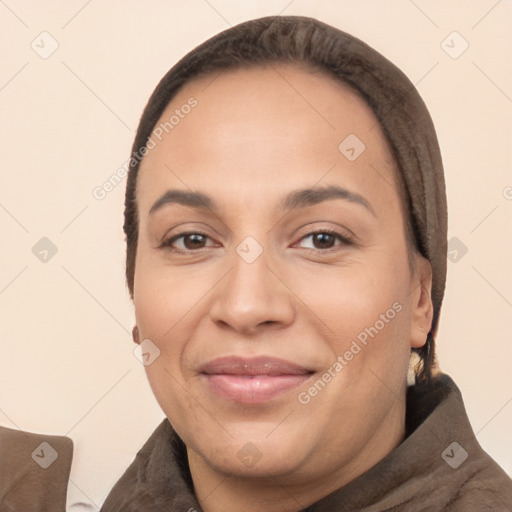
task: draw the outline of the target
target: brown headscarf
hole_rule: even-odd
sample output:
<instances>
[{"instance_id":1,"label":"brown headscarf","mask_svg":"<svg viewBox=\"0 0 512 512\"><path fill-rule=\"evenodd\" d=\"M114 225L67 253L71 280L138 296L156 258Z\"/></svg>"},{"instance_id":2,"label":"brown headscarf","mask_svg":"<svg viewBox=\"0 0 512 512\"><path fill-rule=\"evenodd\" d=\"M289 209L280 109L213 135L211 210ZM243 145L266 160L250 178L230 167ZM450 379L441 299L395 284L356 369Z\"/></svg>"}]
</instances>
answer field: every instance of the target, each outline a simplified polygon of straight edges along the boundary
<instances>
[{"instance_id":1,"label":"brown headscarf","mask_svg":"<svg viewBox=\"0 0 512 512\"><path fill-rule=\"evenodd\" d=\"M126 277L132 298L138 228L135 195L137 173L141 159L141 150L147 143L152 131L167 105L184 84L199 76L239 67L282 62L300 62L325 71L355 88L364 98L378 119L395 157L405 198L405 209L410 212L408 222L418 249L431 263L433 271L432 299L434 310L433 322L425 346L417 350L423 362L418 376L420 380L429 379L434 357L434 343L444 291L447 266L447 209L444 177L441 156L433 123L425 105L415 87L402 71L379 53L357 38L312 18L295 16L271 16L245 22L221 32L197 47L180 60L162 79L151 96L142 116L134 142L126 191L124 228L127 239L127 256Z\"/></svg>"}]
</instances>

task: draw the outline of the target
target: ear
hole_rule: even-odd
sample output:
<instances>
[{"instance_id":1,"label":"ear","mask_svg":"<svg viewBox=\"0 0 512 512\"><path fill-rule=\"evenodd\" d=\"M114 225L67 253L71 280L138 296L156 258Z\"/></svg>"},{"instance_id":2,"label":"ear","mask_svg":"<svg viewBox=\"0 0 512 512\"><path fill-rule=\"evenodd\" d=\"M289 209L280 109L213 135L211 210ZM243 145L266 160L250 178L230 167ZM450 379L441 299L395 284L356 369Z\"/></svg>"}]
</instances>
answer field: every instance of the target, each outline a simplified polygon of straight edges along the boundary
<instances>
[{"instance_id":1,"label":"ear","mask_svg":"<svg viewBox=\"0 0 512 512\"><path fill-rule=\"evenodd\" d=\"M415 265L414 276L411 282L411 324L410 343L411 347L417 348L421 347L426 343L428 332L430 331L433 319L433 306L431 297L432 281L432 269L431 262L418 253L415 256Z\"/></svg>"},{"instance_id":2,"label":"ear","mask_svg":"<svg viewBox=\"0 0 512 512\"><path fill-rule=\"evenodd\" d=\"M135 325L132 330L132 336L134 343L139 344L140 344L140 339L139 330L137 326L138 325Z\"/></svg>"}]
</instances>

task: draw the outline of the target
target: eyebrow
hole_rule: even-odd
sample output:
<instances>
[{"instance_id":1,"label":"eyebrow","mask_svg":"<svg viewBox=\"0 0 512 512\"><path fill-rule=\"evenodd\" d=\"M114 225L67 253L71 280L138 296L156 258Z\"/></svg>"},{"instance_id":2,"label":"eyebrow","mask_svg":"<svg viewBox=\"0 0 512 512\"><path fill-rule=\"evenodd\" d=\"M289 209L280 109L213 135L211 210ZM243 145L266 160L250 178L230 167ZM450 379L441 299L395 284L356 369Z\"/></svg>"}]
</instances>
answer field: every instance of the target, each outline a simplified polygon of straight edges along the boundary
<instances>
[{"instance_id":1,"label":"eyebrow","mask_svg":"<svg viewBox=\"0 0 512 512\"><path fill-rule=\"evenodd\" d=\"M327 187L321 187L307 188L295 190L287 194L282 200L280 204L281 209L286 210L290 210L302 208L315 205L328 200L336 199L340 199L363 206L375 216L375 213L369 202L361 195L339 186L329 186ZM218 205L211 197L201 192L170 189L165 192L153 205L149 211L149 214L153 214L166 205L179 204L193 208L200 209L208 209L214 212L218 211Z\"/></svg>"}]
</instances>

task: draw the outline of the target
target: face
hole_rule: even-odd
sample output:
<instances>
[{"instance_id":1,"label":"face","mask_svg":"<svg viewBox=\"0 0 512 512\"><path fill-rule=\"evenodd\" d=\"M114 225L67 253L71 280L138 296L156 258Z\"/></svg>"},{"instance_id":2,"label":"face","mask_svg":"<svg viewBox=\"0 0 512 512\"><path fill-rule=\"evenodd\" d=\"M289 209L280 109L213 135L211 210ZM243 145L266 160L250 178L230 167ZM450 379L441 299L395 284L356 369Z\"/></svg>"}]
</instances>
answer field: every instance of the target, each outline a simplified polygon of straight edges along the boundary
<instances>
[{"instance_id":1,"label":"face","mask_svg":"<svg viewBox=\"0 0 512 512\"><path fill-rule=\"evenodd\" d=\"M168 106L160 121L179 115L169 132L156 129L152 138L156 143L140 165L136 198L140 217L134 286L134 303L140 338L157 346L161 353L145 370L159 404L188 448L189 459L225 474L259 477L268 476L309 486L331 474L341 481L374 464L400 442L403 435L404 397L411 346L422 346L429 328L429 289L421 273L426 261L417 256L416 271L410 272L400 199L394 179L393 160L373 113L356 92L321 73L311 73L289 65L232 71L188 83Z\"/></svg>"}]
</instances>

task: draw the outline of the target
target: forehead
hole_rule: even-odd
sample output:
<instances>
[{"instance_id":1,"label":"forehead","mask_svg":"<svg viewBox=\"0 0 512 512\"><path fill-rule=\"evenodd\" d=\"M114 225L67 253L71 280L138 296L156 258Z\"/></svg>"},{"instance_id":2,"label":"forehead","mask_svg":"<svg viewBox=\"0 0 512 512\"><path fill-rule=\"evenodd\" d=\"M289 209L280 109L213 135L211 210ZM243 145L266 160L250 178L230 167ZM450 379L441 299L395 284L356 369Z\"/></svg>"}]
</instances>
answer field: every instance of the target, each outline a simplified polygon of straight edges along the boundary
<instances>
[{"instance_id":1,"label":"forehead","mask_svg":"<svg viewBox=\"0 0 512 512\"><path fill-rule=\"evenodd\" d=\"M293 64L271 65L224 71L216 75L207 75L186 84L169 104L157 123L152 135L155 145L142 160L137 194L142 194L166 180L174 180L182 189L184 185L211 187L223 180L225 186L238 180L255 191L271 183L275 186L311 185L328 173L331 181L345 181L348 185L388 187L395 194L393 158L375 115L357 91L323 72L305 70Z\"/></svg>"}]
</instances>

